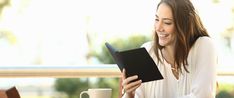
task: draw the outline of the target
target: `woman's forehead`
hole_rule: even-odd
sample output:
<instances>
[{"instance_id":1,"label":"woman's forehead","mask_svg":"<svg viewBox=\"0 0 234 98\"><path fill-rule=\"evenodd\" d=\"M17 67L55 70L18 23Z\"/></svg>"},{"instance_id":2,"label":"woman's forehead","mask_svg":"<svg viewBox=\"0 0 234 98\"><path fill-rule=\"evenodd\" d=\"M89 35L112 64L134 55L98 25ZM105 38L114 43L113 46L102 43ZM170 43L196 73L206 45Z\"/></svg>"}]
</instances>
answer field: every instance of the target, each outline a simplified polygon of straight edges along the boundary
<instances>
[{"instance_id":1,"label":"woman's forehead","mask_svg":"<svg viewBox=\"0 0 234 98\"><path fill-rule=\"evenodd\" d=\"M166 5L168 4L163 3L161 4L160 4L156 12L156 17L161 18L169 18L173 19L173 14L171 9L170 6Z\"/></svg>"}]
</instances>

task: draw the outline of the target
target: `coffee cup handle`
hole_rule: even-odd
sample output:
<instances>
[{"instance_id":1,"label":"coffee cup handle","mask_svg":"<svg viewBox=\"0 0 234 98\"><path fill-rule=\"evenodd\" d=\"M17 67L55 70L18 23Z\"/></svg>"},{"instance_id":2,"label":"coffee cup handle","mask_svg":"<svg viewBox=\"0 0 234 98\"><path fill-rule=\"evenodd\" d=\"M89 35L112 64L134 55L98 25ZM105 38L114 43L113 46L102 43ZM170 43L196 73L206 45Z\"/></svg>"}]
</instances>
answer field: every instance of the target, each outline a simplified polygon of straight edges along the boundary
<instances>
[{"instance_id":1,"label":"coffee cup handle","mask_svg":"<svg viewBox=\"0 0 234 98\"><path fill-rule=\"evenodd\" d=\"M87 95L88 93L88 91L82 91L80 94L80 98L82 98L82 95L86 93Z\"/></svg>"}]
</instances>

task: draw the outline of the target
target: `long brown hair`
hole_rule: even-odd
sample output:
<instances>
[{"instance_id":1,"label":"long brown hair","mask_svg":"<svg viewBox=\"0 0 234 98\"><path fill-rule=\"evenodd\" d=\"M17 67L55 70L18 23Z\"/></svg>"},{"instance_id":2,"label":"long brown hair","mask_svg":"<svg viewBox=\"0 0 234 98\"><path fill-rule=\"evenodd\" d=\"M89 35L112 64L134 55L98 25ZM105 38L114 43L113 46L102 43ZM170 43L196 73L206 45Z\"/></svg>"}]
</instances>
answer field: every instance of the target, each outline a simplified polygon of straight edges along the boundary
<instances>
[{"instance_id":1,"label":"long brown hair","mask_svg":"<svg viewBox=\"0 0 234 98\"><path fill-rule=\"evenodd\" d=\"M181 72L182 65L186 72L189 72L187 68L188 64L187 59L189 52L189 51L197 39L202 36L209 36L201 21L199 16L197 14L193 5L190 1L191 0L160 0L162 1L158 4L157 8L158 10L159 5L163 3L168 5L172 10L173 18L175 25L176 30L175 33L176 39L175 43L174 56L175 59L174 64L177 64L177 70L181 70L179 71ZM159 62L162 62L162 59L160 59L159 54L162 53L162 49L165 47L159 45L158 37L156 32L155 30L154 40L154 44L153 46L155 54L159 60Z\"/></svg>"}]
</instances>

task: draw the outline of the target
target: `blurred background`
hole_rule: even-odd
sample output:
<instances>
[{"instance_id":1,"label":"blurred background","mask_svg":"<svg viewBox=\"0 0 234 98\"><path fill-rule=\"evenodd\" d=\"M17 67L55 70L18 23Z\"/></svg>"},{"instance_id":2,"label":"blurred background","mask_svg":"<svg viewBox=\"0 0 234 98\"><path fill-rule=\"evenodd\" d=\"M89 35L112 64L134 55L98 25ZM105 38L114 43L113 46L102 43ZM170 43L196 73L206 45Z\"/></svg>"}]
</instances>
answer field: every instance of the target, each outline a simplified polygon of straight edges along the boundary
<instances>
[{"instance_id":1,"label":"blurred background","mask_svg":"<svg viewBox=\"0 0 234 98\"><path fill-rule=\"evenodd\" d=\"M12 68L16 69L27 68L38 68L42 67L58 68L62 67L71 68L79 66L114 64L111 58L103 44L108 41L119 49L129 49L139 47L145 42L152 40L154 20L155 17L156 7L159 0L0 0L0 69ZM192 0L195 7L210 35L215 41L219 57L219 61L218 72L233 72L232 74L223 76L223 75L218 76L219 88L217 92L217 98L234 98L234 61L233 63L234 55L234 0ZM104 78L94 77L72 78L48 78L44 77L38 78L19 78L21 77L10 78L0 77L0 89L6 89L13 86L17 87L22 98L77 98L80 92L89 88L102 87L109 87L113 89L113 98L119 98L119 77L113 77Z\"/></svg>"}]
</instances>

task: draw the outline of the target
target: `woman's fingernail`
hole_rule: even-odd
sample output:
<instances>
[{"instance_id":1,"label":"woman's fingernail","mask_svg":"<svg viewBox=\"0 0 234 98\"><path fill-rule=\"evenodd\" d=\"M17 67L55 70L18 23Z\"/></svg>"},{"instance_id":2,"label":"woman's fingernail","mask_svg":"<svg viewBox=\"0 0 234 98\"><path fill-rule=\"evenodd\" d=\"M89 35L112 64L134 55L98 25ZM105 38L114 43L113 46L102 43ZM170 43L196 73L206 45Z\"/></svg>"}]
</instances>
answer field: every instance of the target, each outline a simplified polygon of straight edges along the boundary
<instances>
[{"instance_id":1,"label":"woman's fingernail","mask_svg":"<svg viewBox=\"0 0 234 98\"><path fill-rule=\"evenodd\" d=\"M135 78L138 78L137 74L136 76L135 74Z\"/></svg>"}]
</instances>

